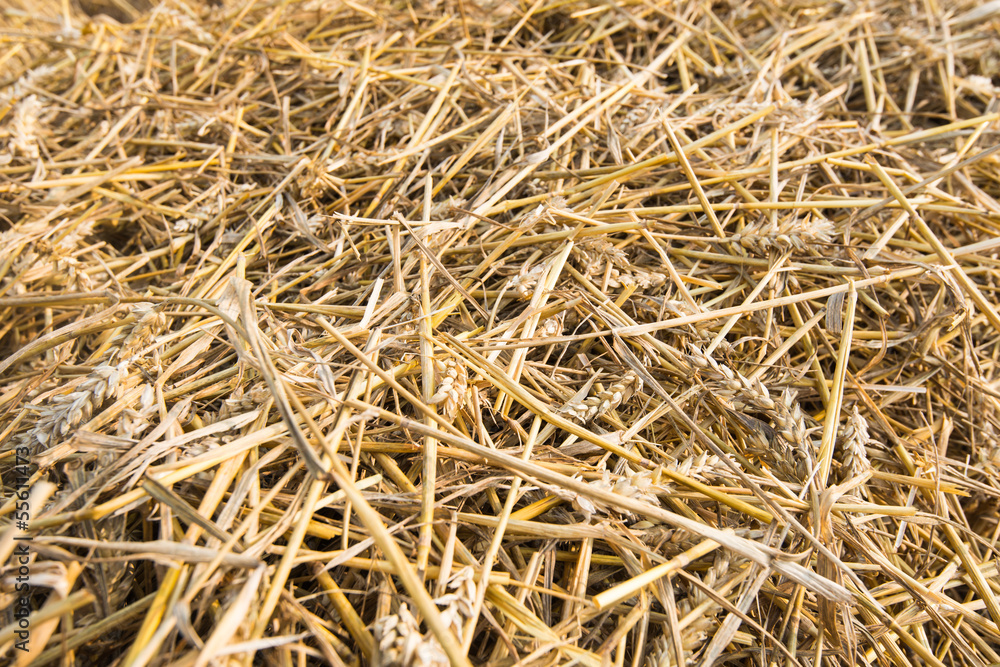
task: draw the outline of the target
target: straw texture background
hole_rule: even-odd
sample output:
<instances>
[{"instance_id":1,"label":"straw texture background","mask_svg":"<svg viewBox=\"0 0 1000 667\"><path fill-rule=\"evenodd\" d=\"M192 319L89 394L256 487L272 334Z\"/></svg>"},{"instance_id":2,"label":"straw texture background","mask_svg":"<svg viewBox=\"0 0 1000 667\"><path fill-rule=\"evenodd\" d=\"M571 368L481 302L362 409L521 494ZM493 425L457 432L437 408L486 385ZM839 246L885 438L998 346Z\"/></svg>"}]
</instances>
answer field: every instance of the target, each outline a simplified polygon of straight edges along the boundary
<instances>
[{"instance_id":1,"label":"straw texture background","mask_svg":"<svg viewBox=\"0 0 1000 667\"><path fill-rule=\"evenodd\" d=\"M1000 489L1000 202L1000 3L633 0L297 0L9 2L0 7L0 593L0 662L21 665L544 665L979 666L1000 664L998 553ZM29 593L16 589L20 545L28 545ZM18 646L16 605L30 609L30 640Z\"/></svg>"}]
</instances>

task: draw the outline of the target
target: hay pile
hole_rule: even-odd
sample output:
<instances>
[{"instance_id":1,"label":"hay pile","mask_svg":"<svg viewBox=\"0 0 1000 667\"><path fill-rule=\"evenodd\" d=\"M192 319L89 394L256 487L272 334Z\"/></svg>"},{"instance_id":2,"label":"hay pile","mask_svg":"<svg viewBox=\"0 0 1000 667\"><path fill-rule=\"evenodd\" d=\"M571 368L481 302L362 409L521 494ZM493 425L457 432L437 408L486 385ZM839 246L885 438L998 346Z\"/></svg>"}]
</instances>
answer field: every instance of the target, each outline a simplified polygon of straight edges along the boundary
<instances>
[{"instance_id":1,"label":"hay pile","mask_svg":"<svg viewBox=\"0 0 1000 667\"><path fill-rule=\"evenodd\" d=\"M0 192L0 439L3 661L37 665L577 664L658 665L975 665L999 663L1000 343L1000 163L998 159L999 3L703 2L500 1L230 0L218 8L193 0L165 0L146 12L117 1L120 22L61 2L0 9ZM15 608L30 608L30 640L19 649ZM28 548L29 593L16 588L20 548Z\"/></svg>"}]
</instances>

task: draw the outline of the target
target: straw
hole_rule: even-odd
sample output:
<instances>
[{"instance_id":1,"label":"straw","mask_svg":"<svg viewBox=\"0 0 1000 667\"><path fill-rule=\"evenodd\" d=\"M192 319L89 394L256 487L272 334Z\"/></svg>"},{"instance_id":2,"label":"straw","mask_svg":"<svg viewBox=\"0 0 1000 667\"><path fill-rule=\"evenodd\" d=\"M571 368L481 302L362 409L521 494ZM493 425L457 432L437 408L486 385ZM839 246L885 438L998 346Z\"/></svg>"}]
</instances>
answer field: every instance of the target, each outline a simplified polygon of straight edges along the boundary
<instances>
[{"instance_id":1,"label":"straw","mask_svg":"<svg viewBox=\"0 0 1000 667\"><path fill-rule=\"evenodd\" d=\"M9 0L0 7L0 548L4 575L0 662L25 665L530 665L939 665L1000 663L1000 611L996 549L1000 528L1000 321L998 3L775 3L552 0L273 1ZM27 592L16 588L21 566L29 571ZM17 646L25 613L31 641Z\"/></svg>"}]
</instances>

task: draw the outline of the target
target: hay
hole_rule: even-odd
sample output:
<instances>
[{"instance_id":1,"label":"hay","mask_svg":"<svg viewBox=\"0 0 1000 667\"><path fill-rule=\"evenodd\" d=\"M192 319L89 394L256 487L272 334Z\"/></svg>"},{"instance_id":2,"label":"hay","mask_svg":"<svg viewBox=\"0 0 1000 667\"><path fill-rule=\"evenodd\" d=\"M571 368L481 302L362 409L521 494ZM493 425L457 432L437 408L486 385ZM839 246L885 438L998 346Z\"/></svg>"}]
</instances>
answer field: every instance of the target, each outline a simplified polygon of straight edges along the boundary
<instances>
[{"instance_id":1,"label":"hay","mask_svg":"<svg viewBox=\"0 0 1000 667\"><path fill-rule=\"evenodd\" d=\"M232 1L165 0L151 9L143 3L12 3L0 12L4 80L0 84L0 473L4 482L0 650L12 665L463 664L772 665L986 665L1000 662L998 333L1000 6L964 3L494 2ZM15 588L22 550L28 549L29 592Z\"/></svg>"}]
</instances>

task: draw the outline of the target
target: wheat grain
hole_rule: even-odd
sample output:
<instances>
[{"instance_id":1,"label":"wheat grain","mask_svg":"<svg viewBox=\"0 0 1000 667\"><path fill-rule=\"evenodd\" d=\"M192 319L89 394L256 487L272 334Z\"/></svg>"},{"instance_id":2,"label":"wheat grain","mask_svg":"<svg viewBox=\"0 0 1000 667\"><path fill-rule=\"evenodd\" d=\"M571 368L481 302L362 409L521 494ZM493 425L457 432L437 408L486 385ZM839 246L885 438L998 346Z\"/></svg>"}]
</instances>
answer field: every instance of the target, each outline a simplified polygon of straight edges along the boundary
<instances>
[{"instance_id":1,"label":"wheat grain","mask_svg":"<svg viewBox=\"0 0 1000 667\"><path fill-rule=\"evenodd\" d=\"M118 388L122 370L116 365L102 364L89 373L74 391L51 398L46 405L41 408L38 420L30 432L30 441L34 444L48 446L91 418L96 407L100 407L106 399L114 395Z\"/></svg>"},{"instance_id":2,"label":"wheat grain","mask_svg":"<svg viewBox=\"0 0 1000 667\"><path fill-rule=\"evenodd\" d=\"M468 376L465 367L456 359L452 357L442 361L435 360L435 366L437 386L437 390L428 403L434 405L441 404L443 408L443 415L450 421L454 421L459 411L465 404L468 388Z\"/></svg>"},{"instance_id":3,"label":"wheat grain","mask_svg":"<svg viewBox=\"0 0 1000 667\"><path fill-rule=\"evenodd\" d=\"M158 411L158 406L155 401L155 391L153 386L147 383L143 387L140 397L139 409L125 408L120 415L118 426L118 435L129 438L135 438L149 428L150 424L149 419Z\"/></svg>"},{"instance_id":4,"label":"wheat grain","mask_svg":"<svg viewBox=\"0 0 1000 667\"><path fill-rule=\"evenodd\" d=\"M673 667L676 663L673 651L666 636L660 635L654 641L650 653L647 657L646 662L646 667Z\"/></svg>"},{"instance_id":5,"label":"wheat grain","mask_svg":"<svg viewBox=\"0 0 1000 667\"><path fill-rule=\"evenodd\" d=\"M373 663L381 667L418 667L426 665L432 667L444 667L450 664L440 645L431 633L421 634L419 625L404 602L397 612L376 621L373 628L377 651ZM475 573L473 568L468 566L458 570L448 580L446 593L433 601L441 610L441 618L461 641L466 623L473 616L473 602L476 598Z\"/></svg>"},{"instance_id":6,"label":"wheat grain","mask_svg":"<svg viewBox=\"0 0 1000 667\"><path fill-rule=\"evenodd\" d=\"M627 464L623 464L621 474L613 476L611 472L604 467L601 478L590 481L589 484L604 491L610 491L622 496L641 500L657 506L660 502L656 492L665 490L654 483L654 472L649 470L633 471ZM600 502L579 494L567 494L575 510L583 513L587 522L594 514L607 515L611 512L611 508ZM634 518L633 514L627 512L623 514L630 518Z\"/></svg>"},{"instance_id":7,"label":"wheat grain","mask_svg":"<svg viewBox=\"0 0 1000 667\"><path fill-rule=\"evenodd\" d=\"M448 592L434 600L435 604L440 607L442 620L450 627L460 641L464 639L464 629L468 620L472 618L474 612L473 605L476 598L475 571L470 565L460 569L452 575L447 584Z\"/></svg>"},{"instance_id":8,"label":"wheat grain","mask_svg":"<svg viewBox=\"0 0 1000 667\"><path fill-rule=\"evenodd\" d=\"M790 250L801 251L831 242L834 228L832 222L821 216L811 215L804 218L787 218L776 224L760 222L750 226L729 238L730 242L738 243L743 247L756 253L767 255L771 250L783 251Z\"/></svg>"},{"instance_id":9,"label":"wheat grain","mask_svg":"<svg viewBox=\"0 0 1000 667\"><path fill-rule=\"evenodd\" d=\"M733 475L730 469L721 458L714 454L706 451L699 454L690 456L683 459L670 462L664 468L674 471L691 478L709 483L720 477Z\"/></svg>"},{"instance_id":10,"label":"wheat grain","mask_svg":"<svg viewBox=\"0 0 1000 667\"><path fill-rule=\"evenodd\" d=\"M627 254L604 237L595 237L585 239L573 246L572 252L582 273L587 276L603 273L608 263L619 269L628 269L630 265Z\"/></svg>"},{"instance_id":11,"label":"wheat grain","mask_svg":"<svg viewBox=\"0 0 1000 667\"><path fill-rule=\"evenodd\" d=\"M790 480L801 481L808 477L815 454L815 445L809 437L805 416L792 391L786 389L778 401L772 398L768 389L757 376L752 381L726 365L719 362L695 346L691 346L690 351L684 358L690 365L690 370L703 380L703 389L733 417L750 431L751 438L746 442L753 447L753 454L768 462ZM755 411L767 417L774 426L770 427L746 412Z\"/></svg>"},{"instance_id":12,"label":"wheat grain","mask_svg":"<svg viewBox=\"0 0 1000 667\"><path fill-rule=\"evenodd\" d=\"M601 276L607 269L607 281L609 286L616 287L636 285L644 289L658 287L666 282L666 274L648 269L634 266L625 252L603 237L586 238L574 246L572 252L582 274L586 276Z\"/></svg>"},{"instance_id":13,"label":"wheat grain","mask_svg":"<svg viewBox=\"0 0 1000 667\"><path fill-rule=\"evenodd\" d=\"M134 363L142 350L165 325L165 317L149 304L138 304L133 311L139 318L122 337L119 345L115 346L113 340L111 349L100 363L70 392L52 397L39 411L38 419L28 433L28 441L33 445L49 446L92 418L95 411L109 399L117 396L130 363Z\"/></svg>"},{"instance_id":14,"label":"wheat grain","mask_svg":"<svg viewBox=\"0 0 1000 667\"><path fill-rule=\"evenodd\" d=\"M20 155L34 159L39 158L38 136L40 121L39 117L43 108L42 104L36 95L32 94L22 99L14 108L10 122L10 136L9 151L11 155Z\"/></svg>"},{"instance_id":15,"label":"wheat grain","mask_svg":"<svg viewBox=\"0 0 1000 667\"><path fill-rule=\"evenodd\" d=\"M586 424L616 408L642 388L642 382L636 374L630 370L619 380L606 389L602 390L580 402L569 402L561 408L559 412Z\"/></svg>"},{"instance_id":16,"label":"wheat grain","mask_svg":"<svg viewBox=\"0 0 1000 667\"><path fill-rule=\"evenodd\" d=\"M852 410L848 424L842 429L841 440L843 449L842 454L842 461L848 473L847 478L860 477L872 469L867 454L866 448L871 441L869 433L867 420L859 411L856 404Z\"/></svg>"},{"instance_id":17,"label":"wheat grain","mask_svg":"<svg viewBox=\"0 0 1000 667\"><path fill-rule=\"evenodd\" d=\"M166 318L160 310L147 303L140 303L133 308L132 313L138 318L121 342L120 346L112 355L121 363L128 364L133 363L141 353L143 348L149 344L163 329L166 323Z\"/></svg>"},{"instance_id":18,"label":"wheat grain","mask_svg":"<svg viewBox=\"0 0 1000 667\"><path fill-rule=\"evenodd\" d=\"M397 612L377 620L372 629L376 644L376 652L373 663L376 667L448 667L450 664L446 655L438 643L432 638L425 637L420 633L419 625L405 603L401 603Z\"/></svg>"},{"instance_id":19,"label":"wheat grain","mask_svg":"<svg viewBox=\"0 0 1000 667\"><path fill-rule=\"evenodd\" d=\"M547 318L541 321L536 329L536 336L542 338L548 338L561 335L563 334L566 314L566 311L562 311L557 314Z\"/></svg>"},{"instance_id":20,"label":"wheat grain","mask_svg":"<svg viewBox=\"0 0 1000 667\"><path fill-rule=\"evenodd\" d=\"M530 267L526 265L522 267L517 275L509 279L507 283L507 287L515 290L515 291L521 299L529 299L531 296L536 285L546 269L546 263L538 263Z\"/></svg>"},{"instance_id":21,"label":"wheat grain","mask_svg":"<svg viewBox=\"0 0 1000 667\"><path fill-rule=\"evenodd\" d=\"M619 278L620 283L627 285L631 282L637 284L640 288L647 289L658 287L665 283L667 276L665 274L636 267L633 267L629 273L623 273Z\"/></svg>"}]
</instances>

